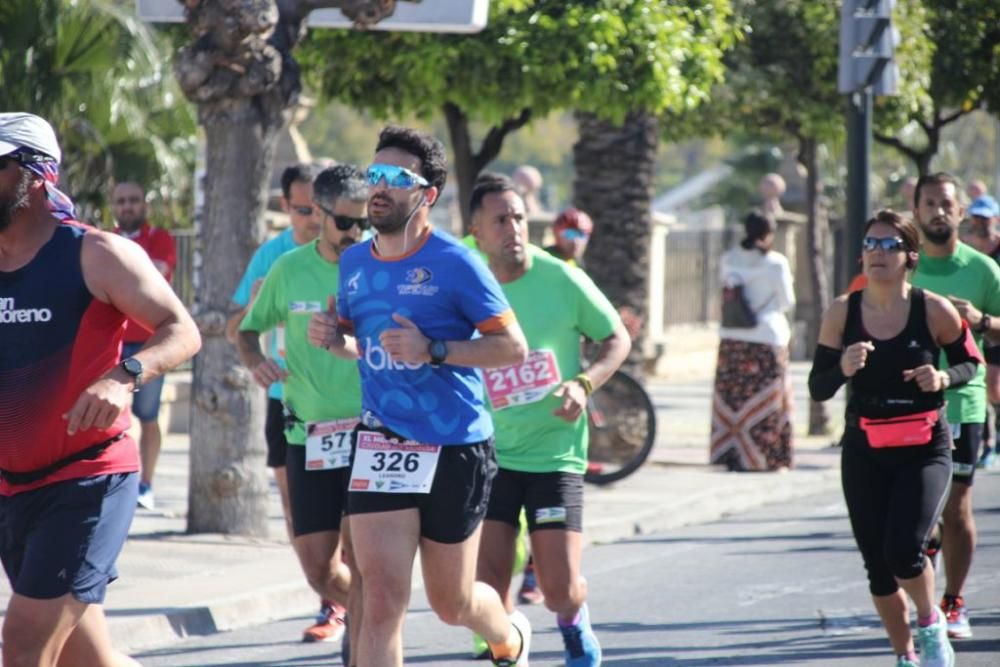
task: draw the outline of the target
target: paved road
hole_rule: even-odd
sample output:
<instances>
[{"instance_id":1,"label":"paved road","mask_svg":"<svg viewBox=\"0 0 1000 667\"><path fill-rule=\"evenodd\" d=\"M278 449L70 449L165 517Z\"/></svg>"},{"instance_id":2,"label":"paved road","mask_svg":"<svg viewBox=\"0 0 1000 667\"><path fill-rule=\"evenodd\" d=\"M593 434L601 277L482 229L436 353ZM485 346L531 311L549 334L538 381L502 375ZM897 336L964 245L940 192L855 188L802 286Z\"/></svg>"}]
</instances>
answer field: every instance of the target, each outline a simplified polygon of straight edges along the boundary
<instances>
[{"instance_id":1,"label":"paved road","mask_svg":"<svg viewBox=\"0 0 1000 667\"><path fill-rule=\"evenodd\" d=\"M829 493L808 498L792 506L772 506L705 525L684 528L629 541L592 547L585 552L585 568L590 581L594 622L605 647L605 665L696 667L711 665L805 665L819 667L866 667L893 664L888 646L869 601L862 565L854 548L841 496ZM232 666L306 667L339 664L334 646L303 645L295 641L309 619L300 617L259 627L187 641L140 657L145 667ZM977 516L980 530L980 550L967 593L973 613L974 638L957 644L960 667L996 667L1000 653L1000 472L983 475L976 485ZM426 599L417 591L406 629L407 663L444 666L467 665L467 633L440 624L427 609ZM560 665L561 644L547 611L530 607L526 610L536 627L533 665Z\"/></svg>"}]
</instances>

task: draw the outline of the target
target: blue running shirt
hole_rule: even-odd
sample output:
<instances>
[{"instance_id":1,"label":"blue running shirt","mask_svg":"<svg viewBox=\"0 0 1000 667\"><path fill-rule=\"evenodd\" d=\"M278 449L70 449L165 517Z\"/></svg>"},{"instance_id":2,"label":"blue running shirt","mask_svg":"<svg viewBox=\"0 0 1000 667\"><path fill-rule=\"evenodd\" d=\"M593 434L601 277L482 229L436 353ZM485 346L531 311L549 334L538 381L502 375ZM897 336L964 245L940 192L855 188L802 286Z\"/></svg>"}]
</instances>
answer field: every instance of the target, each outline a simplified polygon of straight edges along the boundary
<instances>
[{"instance_id":1,"label":"blue running shirt","mask_svg":"<svg viewBox=\"0 0 1000 667\"><path fill-rule=\"evenodd\" d=\"M380 345L379 334L385 329L399 327L391 318L396 312L412 320L425 336L433 340L468 340L480 334L499 331L514 321L514 313L489 268L470 251L444 232L432 230L413 251L392 260L381 259L375 252L371 241L355 244L342 255L337 307L340 320L356 336L360 350L359 366L362 389L362 409L370 411L392 431L419 442L444 445L469 444L485 440L493 435L493 424L484 403L484 388L479 370L445 364L436 369L427 364L406 364L392 360Z\"/></svg>"}]
</instances>

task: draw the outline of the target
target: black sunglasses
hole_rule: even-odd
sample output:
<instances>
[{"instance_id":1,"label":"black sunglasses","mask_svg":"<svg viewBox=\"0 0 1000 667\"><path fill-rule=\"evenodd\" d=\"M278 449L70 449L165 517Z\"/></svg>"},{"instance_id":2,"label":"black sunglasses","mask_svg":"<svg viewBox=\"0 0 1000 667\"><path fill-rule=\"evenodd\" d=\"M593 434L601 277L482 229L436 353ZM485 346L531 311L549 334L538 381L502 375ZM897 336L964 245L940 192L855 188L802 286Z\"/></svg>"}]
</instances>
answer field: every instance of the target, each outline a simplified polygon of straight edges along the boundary
<instances>
[{"instance_id":1,"label":"black sunglasses","mask_svg":"<svg viewBox=\"0 0 1000 667\"><path fill-rule=\"evenodd\" d=\"M350 217L336 214L325 207L317 203L316 205L324 214L333 219L336 227L339 231L349 231L355 224L363 231L369 228L369 221L367 217Z\"/></svg>"},{"instance_id":2,"label":"black sunglasses","mask_svg":"<svg viewBox=\"0 0 1000 667\"><path fill-rule=\"evenodd\" d=\"M0 157L0 170L4 170L11 163L23 165L55 161L53 159L44 155L27 152L20 149L17 151Z\"/></svg>"}]
</instances>

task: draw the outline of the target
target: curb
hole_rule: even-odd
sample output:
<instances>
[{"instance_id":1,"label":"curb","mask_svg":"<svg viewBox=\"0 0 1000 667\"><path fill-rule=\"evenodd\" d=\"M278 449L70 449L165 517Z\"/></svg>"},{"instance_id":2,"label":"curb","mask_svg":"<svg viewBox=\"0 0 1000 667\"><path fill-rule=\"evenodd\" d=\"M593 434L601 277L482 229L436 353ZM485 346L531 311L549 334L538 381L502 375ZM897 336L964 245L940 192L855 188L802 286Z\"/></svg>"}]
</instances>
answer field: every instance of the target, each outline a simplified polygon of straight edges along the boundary
<instances>
[{"instance_id":1,"label":"curb","mask_svg":"<svg viewBox=\"0 0 1000 667\"><path fill-rule=\"evenodd\" d=\"M127 653L163 648L187 637L204 636L277 620L309 615L316 610L317 597L296 569L293 581L253 588L248 592L162 610L144 615L109 615L108 620L114 646ZM687 494L673 502L654 504L643 510L624 513L619 517L597 520L585 526L585 541L588 546L611 542L669 530L684 526L712 522L728 515L770 504L789 501L839 488L839 469L794 470L785 474L751 473L738 484L715 484L701 493ZM668 477L684 475L683 470L666 470ZM422 589L422 583L417 576L414 580L414 590ZM719 475L735 475L719 471ZM609 488L606 493L616 492Z\"/></svg>"}]
</instances>

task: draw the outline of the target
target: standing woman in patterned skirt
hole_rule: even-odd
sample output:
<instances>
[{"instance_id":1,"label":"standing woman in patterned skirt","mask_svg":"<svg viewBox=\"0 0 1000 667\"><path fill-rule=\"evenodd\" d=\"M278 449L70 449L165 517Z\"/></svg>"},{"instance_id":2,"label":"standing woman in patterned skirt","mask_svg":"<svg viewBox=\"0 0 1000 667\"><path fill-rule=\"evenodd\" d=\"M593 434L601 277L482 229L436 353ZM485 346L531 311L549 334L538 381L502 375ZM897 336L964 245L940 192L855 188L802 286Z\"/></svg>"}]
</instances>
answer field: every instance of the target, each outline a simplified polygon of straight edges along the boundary
<instances>
[{"instance_id":1,"label":"standing woman in patterned skirt","mask_svg":"<svg viewBox=\"0 0 1000 667\"><path fill-rule=\"evenodd\" d=\"M773 249L775 226L773 220L753 211L744 221L745 237L738 246L724 253L721 264L721 277L729 304L724 306L714 390L710 459L712 463L726 465L731 471L769 471L791 468L792 461L791 394L788 379L790 325L786 314L795 304L792 276L787 259Z\"/></svg>"}]
</instances>

